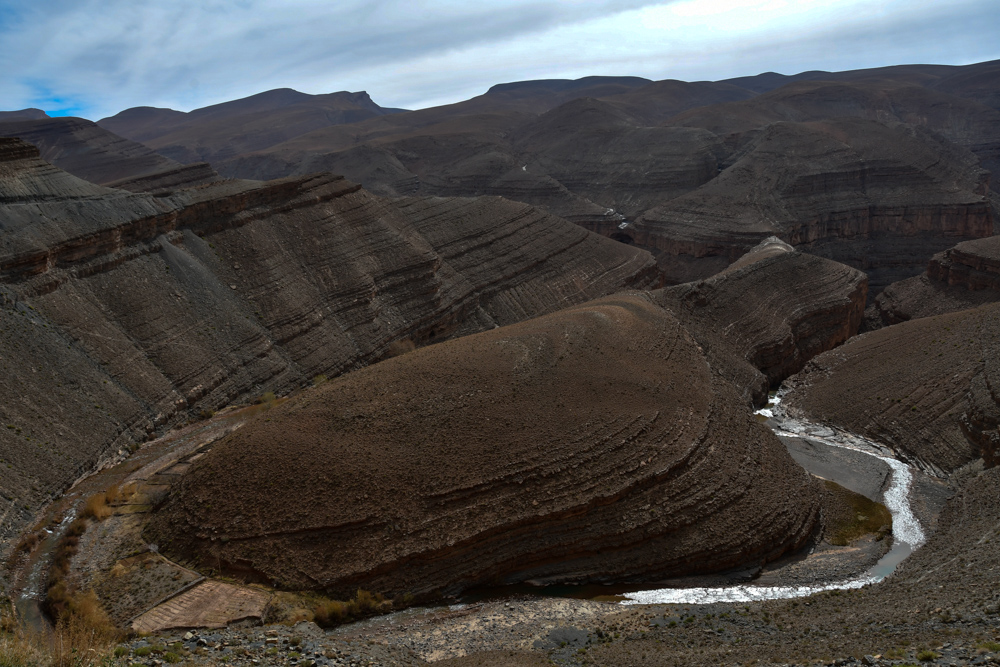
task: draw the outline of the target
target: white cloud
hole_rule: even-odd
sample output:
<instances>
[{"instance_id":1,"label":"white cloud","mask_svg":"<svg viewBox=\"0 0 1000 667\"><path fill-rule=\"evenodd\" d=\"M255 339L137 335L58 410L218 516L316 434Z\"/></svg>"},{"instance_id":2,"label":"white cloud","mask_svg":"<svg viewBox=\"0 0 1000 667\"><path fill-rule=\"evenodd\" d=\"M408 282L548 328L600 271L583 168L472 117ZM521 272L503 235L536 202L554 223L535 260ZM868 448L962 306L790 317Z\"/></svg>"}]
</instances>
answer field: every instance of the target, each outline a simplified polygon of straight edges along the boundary
<instances>
[{"instance_id":1,"label":"white cloud","mask_svg":"<svg viewBox=\"0 0 1000 667\"><path fill-rule=\"evenodd\" d=\"M0 48L8 65L0 75L0 106L8 109L29 106L76 108L81 115L96 119L130 106L149 105L188 109L284 86L312 93L366 89L379 104L414 108L460 100L485 91L493 83L539 78L573 78L595 74L636 75L650 78L717 79L774 70L792 73L808 69L846 69L911 62L963 63L1000 57L996 39L1000 22L990 0L928 1L792 0L681 0L657 3L646 0L506 0L483 4L445 0L409 1L229 0L154 2L147 0L79 0L17 4L0 0Z\"/></svg>"}]
</instances>

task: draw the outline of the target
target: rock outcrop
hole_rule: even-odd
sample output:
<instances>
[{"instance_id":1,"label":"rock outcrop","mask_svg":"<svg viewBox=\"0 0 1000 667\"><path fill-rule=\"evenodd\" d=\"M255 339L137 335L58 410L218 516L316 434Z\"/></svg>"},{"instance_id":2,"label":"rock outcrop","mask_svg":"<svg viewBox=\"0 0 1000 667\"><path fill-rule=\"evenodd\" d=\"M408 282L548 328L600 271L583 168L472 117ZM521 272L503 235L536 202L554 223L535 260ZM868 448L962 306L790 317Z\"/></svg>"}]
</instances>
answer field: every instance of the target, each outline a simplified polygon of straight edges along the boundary
<instances>
[{"instance_id":1,"label":"rock outcrop","mask_svg":"<svg viewBox=\"0 0 1000 667\"><path fill-rule=\"evenodd\" d=\"M360 587L389 594L453 593L479 585L540 581L553 582L636 581L760 564L805 542L817 521L819 495L814 480L796 466L776 437L740 404L731 386L712 372L707 360L678 320L642 294L626 292L520 323L416 350L344 376L295 397L221 441L181 479L149 528L150 539L176 557L295 589L319 589L343 596Z\"/></svg>"},{"instance_id":2,"label":"rock outcrop","mask_svg":"<svg viewBox=\"0 0 1000 667\"><path fill-rule=\"evenodd\" d=\"M866 329L874 329L916 318L942 314L974 307L1000 300L1000 236L963 242L931 258L925 274L891 284L875 300L866 311L865 324Z\"/></svg>"},{"instance_id":3,"label":"rock outcrop","mask_svg":"<svg viewBox=\"0 0 1000 667\"><path fill-rule=\"evenodd\" d=\"M161 429L198 414L269 391L284 393L309 383L316 374L335 375L382 359L396 340L419 345L517 321L627 288L659 287L661 279L649 254L600 237L529 206L496 198L383 200L339 177L323 174L266 183L227 181L157 196L104 188L65 173L39 159L37 148L18 140L0 138L0 388L13 399L0 406L0 489L14 506L2 530L8 535L37 505L98 463Z\"/></svg>"},{"instance_id":4,"label":"rock outcrop","mask_svg":"<svg viewBox=\"0 0 1000 667\"><path fill-rule=\"evenodd\" d=\"M790 390L784 401L791 410L800 410L812 420L835 424L893 447L900 454L930 468L949 471L980 457L995 465L1000 454L1000 408L996 389L1000 384L1000 304L993 304L938 316L915 319L854 337L841 347L817 356L798 374L785 381Z\"/></svg>"},{"instance_id":5,"label":"rock outcrop","mask_svg":"<svg viewBox=\"0 0 1000 667\"><path fill-rule=\"evenodd\" d=\"M988 174L973 155L916 126L847 118L813 123L776 122L754 134L733 163L707 184L648 212L624 231L639 245L658 253L660 265L675 282L683 281L716 273L765 237L775 235L799 249L862 269L868 273L873 294L892 282L921 272L930 256L960 241L992 235L994 219L987 193Z\"/></svg>"},{"instance_id":6,"label":"rock outcrop","mask_svg":"<svg viewBox=\"0 0 1000 667\"><path fill-rule=\"evenodd\" d=\"M69 173L97 184L134 191L162 191L192 186L222 180L206 163L184 165L164 157L143 145L116 135L85 119L65 117L13 122L0 122L0 137L15 137L37 146L43 159Z\"/></svg>"},{"instance_id":7,"label":"rock outcrop","mask_svg":"<svg viewBox=\"0 0 1000 667\"><path fill-rule=\"evenodd\" d=\"M673 311L695 337L716 369L742 391L748 401L760 406L765 402L768 389L799 370L809 359L842 343L858 332L866 302L867 278L864 273L839 263L800 252L772 236L761 243L722 272L708 279L666 288L655 293L658 302Z\"/></svg>"}]
</instances>

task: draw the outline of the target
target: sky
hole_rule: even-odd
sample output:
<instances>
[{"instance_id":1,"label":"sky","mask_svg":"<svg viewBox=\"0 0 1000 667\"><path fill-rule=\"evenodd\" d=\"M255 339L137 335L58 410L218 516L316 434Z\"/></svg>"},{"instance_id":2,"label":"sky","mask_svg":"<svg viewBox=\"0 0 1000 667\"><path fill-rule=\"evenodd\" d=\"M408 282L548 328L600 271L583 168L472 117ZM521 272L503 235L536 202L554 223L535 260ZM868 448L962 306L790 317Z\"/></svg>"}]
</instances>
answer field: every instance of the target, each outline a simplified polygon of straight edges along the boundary
<instances>
[{"instance_id":1,"label":"sky","mask_svg":"<svg viewBox=\"0 0 1000 667\"><path fill-rule=\"evenodd\" d=\"M0 0L0 110L40 107L51 115L74 115L96 120L135 106L167 107L185 111L277 88L292 88L309 94L366 90L380 106L414 109L460 101L485 92L491 85L514 81L606 75L642 76L650 79L717 80L772 71L788 74L817 69L833 71L912 63L963 64L1000 59L1000 15L996 0L674 0L659 3L642 0L325 0Z\"/></svg>"}]
</instances>

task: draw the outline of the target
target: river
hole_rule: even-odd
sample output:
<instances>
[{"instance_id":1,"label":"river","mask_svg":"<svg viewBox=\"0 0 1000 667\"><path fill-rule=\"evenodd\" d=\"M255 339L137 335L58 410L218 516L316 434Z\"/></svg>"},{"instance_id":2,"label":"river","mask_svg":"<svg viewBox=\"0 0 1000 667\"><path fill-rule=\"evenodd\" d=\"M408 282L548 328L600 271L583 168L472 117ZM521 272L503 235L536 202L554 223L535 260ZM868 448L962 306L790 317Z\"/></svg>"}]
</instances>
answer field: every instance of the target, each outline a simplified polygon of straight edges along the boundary
<instances>
[{"instance_id":1,"label":"river","mask_svg":"<svg viewBox=\"0 0 1000 667\"><path fill-rule=\"evenodd\" d=\"M623 604L704 604L720 602L743 602L804 597L821 591L858 588L880 581L893 572L902 561L925 542L925 534L910 505L913 472L910 467L893 457L889 449L855 435L789 418L781 407L780 393L772 397L767 407L757 411L778 436L784 438L801 438L819 446L848 449L879 460L891 469L891 480L881 499L893 517L893 546L873 567L856 577L823 585L801 586L756 586L752 584L718 587L665 588L625 593Z\"/></svg>"}]
</instances>

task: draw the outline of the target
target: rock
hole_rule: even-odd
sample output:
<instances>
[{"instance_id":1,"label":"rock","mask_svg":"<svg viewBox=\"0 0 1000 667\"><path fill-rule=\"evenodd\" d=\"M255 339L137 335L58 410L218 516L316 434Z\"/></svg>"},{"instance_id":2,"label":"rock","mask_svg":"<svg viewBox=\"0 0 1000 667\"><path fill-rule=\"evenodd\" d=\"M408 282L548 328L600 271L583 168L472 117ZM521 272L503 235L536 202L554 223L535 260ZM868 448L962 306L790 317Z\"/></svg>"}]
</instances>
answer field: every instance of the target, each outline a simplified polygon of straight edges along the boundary
<instances>
[{"instance_id":1,"label":"rock","mask_svg":"<svg viewBox=\"0 0 1000 667\"><path fill-rule=\"evenodd\" d=\"M205 163L187 166L158 154L146 146L114 134L85 119L68 117L62 117L14 122L0 122L0 137L17 137L38 147L43 159L74 175L94 183L136 191L156 191L193 186L220 180L219 176Z\"/></svg>"},{"instance_id":2,"label":"rock","mask_svg":"<svg viewBox=\"0 0 1000 667\"><path fill-rule=\"evenodd\" d=\"M0 429L0 455L11 465L0 468L0 485L22 500L1 527L0 538L28 518L30 507L148 434L235 402L251 401L267 391L283 394L311 383L318 374L333 376L418 346L520 320L626 288L658 287L661 281L652 258L643 251L610 241L531 207L494 198L476 200L417 198L387 202L340 178L323 174L267 183L223 182L159 197L104 188L67 174L41 160L36 148L18 140L0 138L0 342L4 351L0 386L27 400L10 405Z\"/></svg>"},{"instance_id":3,"label":"rock","mask_svg":"<svg viewBox=\"0 0 1000 667\"><path fill-rule=\"evenodd\" d=\"M184 641L189 641L193 639L194 639L195 635L194 634L190 632L186 632L182 637Z\"/></svg>"},{"instance_id":4,"label":"rock","mask_svg":"<svg viewBox=\"0 0 1000 667\"><path fill-rule=\"evenodd\" d=\"M974 309L912 320L855 337L842 346L813 358L800 373L786 380L786 405L816 421L841 427L887 445L906 458L933 471L950 471L983 456L989 466L997 461L1000 445L995 431L1000 421L1000 408L990 387L1000 386L1000 302Z\"/></svg>"},{"instance_id":5,"label":"rock","mask_svg":"<svg viewBox=\"0 0 1000 667\"><path fill-rule=\"evenodd\" d=\"M798 370L815 355L838 346L858 331L866 299L867 277L862 272L844 265L797 251L775 237L769 237L721 273L707 279L663 289L659 292L658 301L677 315L706 351L714 367L745 392L749 400L758 405L763 404L768 390Z\"/></svg>"},{"instance_id":6,"label":"rock","mask_svg":"<svg viewBox=\"0 0 1000 667\"><path fill-rule=\"evenodd\" d=\"M924 275L894 283L878 296L865 313L866 329L874 329L916 318L937 315L975 307L1000 300L1000 235L963 242L936 255L931 259Z\"/></svg>"},{"instance_id":7,"label":"rock","mask_svg":"<svg viewBox=\"0 0 1000 667\"><path fill-rule=\"evenodd\" d=\"M671 282L682 282L712 275L768 236L775 235L798 249L832 259L866 271L873 296L889 283L921 272L930 256L954 244L956 240L991 236L994 216L986 195L988 175L972 154L922 129L904 125L889 125L862 119L841 118L817 123L778 122L750 134L732 165L697 189L641 214L628 232L635 243L654 252Z\"/></svg>"},{"instance_id":8,"label":"rock","mask_svg":"<svg viewBox=\"0 0 1000 667\"><path fill-rule=\"evenodd\" d=\"M814 481L794 463L781 443L740 404L731 385L712 373L706 359L676 319L642 294L627 292L523 322L416 350L320 385L224 439L193 467L151 524L151 533L187 562L222 563L226 572L349 596L360 586L386 595L452 593L477 585L542 580L549 582L626 581L717 570L766 561L803 544L818 519L818 494ZM231 538L227 541L212 540L215 529Z\"/></svg>"}]
</instances>

